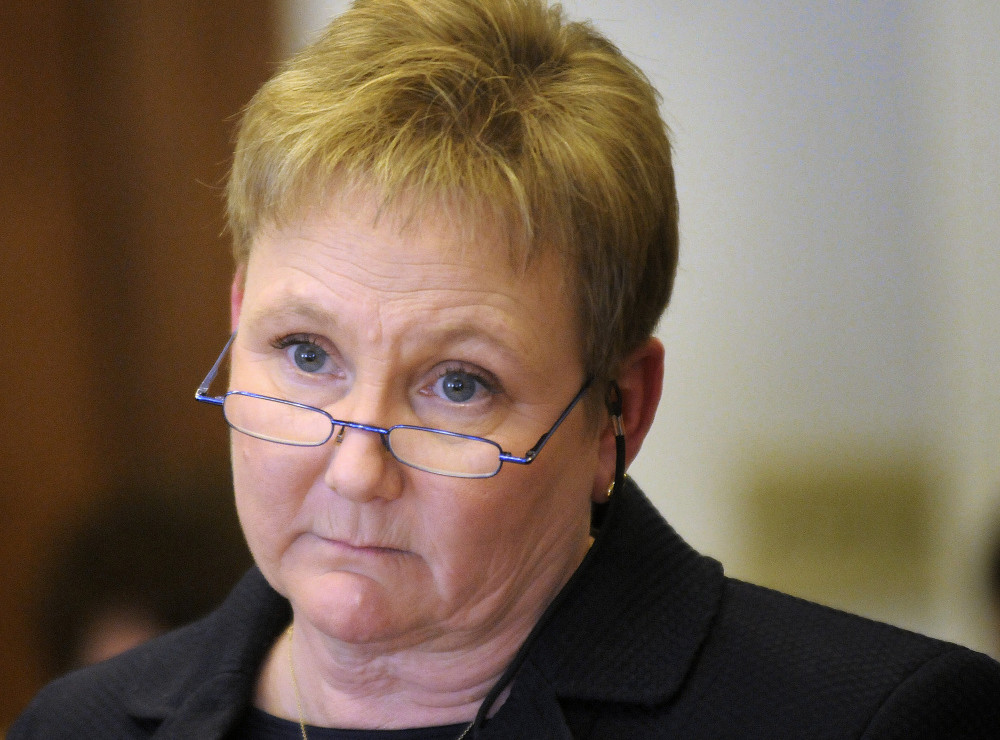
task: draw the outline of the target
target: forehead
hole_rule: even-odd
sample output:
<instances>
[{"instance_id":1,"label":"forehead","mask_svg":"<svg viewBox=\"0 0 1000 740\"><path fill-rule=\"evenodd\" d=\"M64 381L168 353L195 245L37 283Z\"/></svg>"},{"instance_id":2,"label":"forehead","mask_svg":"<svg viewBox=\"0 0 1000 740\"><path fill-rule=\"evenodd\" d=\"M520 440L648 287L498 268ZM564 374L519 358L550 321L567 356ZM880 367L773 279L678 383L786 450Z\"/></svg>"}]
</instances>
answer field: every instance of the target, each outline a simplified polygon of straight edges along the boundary
<instances>
[{"instance_id":1,"label":"forehead","mask_svg":"<svg viewBox=\"0 0 1000 740\"><path fill-rule=\"evenodd\" d=\"M327 183L327 187L309 190L299 199L291 200L273 221L260 224L246 251L247 260L262 239L277 232L292 233L306 225L315 227L325 222L336 227L348 224L373 229L407 238L425 232L435 233L438 248L443 252L451 248L465 248L482 243L499 256L505 255L511 269L524 270L537 255L550 249L532 238L532 227L525 220L524 214L506 208L500 203L486 197L472 198L458 192L425 191L416 189L386 194L362 176L351 179L344 175Z\"/></svg>"},{"instance_id":2,"label":"forehead","mask_svg":"<svg viewBox=\"0 0 1000 740\"><path fill-rule=\"evenodd\" d=\"M339 192L280 224L262 229L253 242L247 263L271 269L294 268L307 259L360 279L374 287L391 283L398 288L410 282L414 291L443 283L457 289L483 283L518 282L527 290L540 274L548 282L562 283L564 270L555 266L545 253L531 257L496 214L465 203L438 201L425 205L394 201L391 205L366 191Z\"/></svg>"},{"instance_id":3,"label":"forehead","mask_svg":"<svg viewBox=\"0 0 1000 740\"><path fill-rule=\"evenodd\" d=\"M312 325L350 324L353 331L367 330L371 334L418 329L423 337L434 331L469 334L478 330L497 336L505 334L520 351L538 351L537 343L569 341L575 352L578 348L575 316L564 290L564 270L555 254L541 253L529 262L519 263L511 259L510 240L490 219L469 223L468 210L462 218L453 210L395 211L382 210L373 198L340 196L286 224L261 231L256 240L247 265L245 319L272 324L293 317L308 319Z\"/></svg>"}]
</instances>

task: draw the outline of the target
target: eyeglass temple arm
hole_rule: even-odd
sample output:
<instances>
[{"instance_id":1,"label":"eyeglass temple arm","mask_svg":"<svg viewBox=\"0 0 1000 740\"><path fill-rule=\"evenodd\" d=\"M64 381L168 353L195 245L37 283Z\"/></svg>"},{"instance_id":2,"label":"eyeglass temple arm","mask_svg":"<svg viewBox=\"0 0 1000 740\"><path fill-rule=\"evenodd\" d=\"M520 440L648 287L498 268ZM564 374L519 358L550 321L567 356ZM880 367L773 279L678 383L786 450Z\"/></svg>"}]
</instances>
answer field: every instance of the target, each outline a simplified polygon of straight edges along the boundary
<instances>
[{"instance_id":1,"label":"eyeglass temple arm","mask_svg":"<svg viewBox=\"0 0 1000 740\"><path fill-rule=\"evenodd\" d=\"M503 462L508 462L520 464L528 464L535 458L552 435L569 415L590 387L593 378L588 378L583 385L578 393L566 408L551 428L541 436L532 448L527 451L523 457L519 457L506 452L500 452L500 460Z\"/></svg>"},{"instance_id":2,"label":"eyeglass temple arm","mask_svg":"<svg viewBox=\"0 0 1000 740\"><path fill-rule=\"evenodd\" d=\"M230 348L236 336L236 330L230 336L224 347L206 376L196 391L195 396L196 400L221 406L224 402L224 396L210 396L206 394L208 390L215 378L223 360Z\"/></svg>"}]
</instances>

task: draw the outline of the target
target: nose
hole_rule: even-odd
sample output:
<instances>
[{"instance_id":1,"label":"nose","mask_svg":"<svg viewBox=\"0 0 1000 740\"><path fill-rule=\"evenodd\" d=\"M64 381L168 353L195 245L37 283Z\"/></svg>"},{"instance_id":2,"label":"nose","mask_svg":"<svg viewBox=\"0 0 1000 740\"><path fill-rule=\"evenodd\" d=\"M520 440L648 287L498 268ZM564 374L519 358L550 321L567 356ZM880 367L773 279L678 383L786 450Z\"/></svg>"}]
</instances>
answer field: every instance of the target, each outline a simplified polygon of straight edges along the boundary
<instances>
[{"instance_id":1,"label":"nose","mask_svg":"<svg viewBox=\"0 0 1000 740\"><path fill-rule=\"evenodd\" d=\"M334 437L328 442L329 456L324 481L328 487L342 497L361 503L378 499L395 500L401 494L403 477L400 464L393 458L379 434L359 429L338 427L334 431Z\"/></svg>"}]
</instances>

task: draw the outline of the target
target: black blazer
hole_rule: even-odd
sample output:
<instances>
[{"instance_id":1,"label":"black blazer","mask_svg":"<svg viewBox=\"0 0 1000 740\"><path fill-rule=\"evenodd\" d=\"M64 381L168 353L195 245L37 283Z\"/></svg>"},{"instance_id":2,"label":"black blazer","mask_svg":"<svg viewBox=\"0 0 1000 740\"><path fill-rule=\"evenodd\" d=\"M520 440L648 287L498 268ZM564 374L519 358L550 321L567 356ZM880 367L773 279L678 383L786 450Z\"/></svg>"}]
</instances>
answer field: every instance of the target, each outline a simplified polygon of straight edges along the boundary
<instances>
[{"instance_id":1,"label":"black blazer","mask_svg":"<svg viewBox=\"0 0 1000 740\"><path fill-rule=\"evenodd\" d=\"M674 738L716 740L723 738L1000 738L1000 664L970 650L833 610L725 577L718 563L695 552L675 534L638 488L630 482L612 497L593 548L526 650L507 700L491 720L477 722L474 738L532 740L583 738ZM246 713L261 659L291 618L288 605L253 568L216 612L196 623L104 663L68 675L45 688L12 727L7 738L224 738Z\"/></svg>"}]
</instances>

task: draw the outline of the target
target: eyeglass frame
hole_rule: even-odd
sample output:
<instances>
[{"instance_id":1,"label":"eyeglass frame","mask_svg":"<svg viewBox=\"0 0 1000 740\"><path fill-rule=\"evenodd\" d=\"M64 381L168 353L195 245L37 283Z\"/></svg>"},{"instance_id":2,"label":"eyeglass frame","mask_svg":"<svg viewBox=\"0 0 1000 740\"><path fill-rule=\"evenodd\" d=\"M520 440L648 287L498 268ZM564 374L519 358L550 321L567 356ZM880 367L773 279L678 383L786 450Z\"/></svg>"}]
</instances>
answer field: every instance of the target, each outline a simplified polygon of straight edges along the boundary
<instances>
[{"instance_id":1,"label":"eyeglass frame","mask_svg":"<svg viewBox=\"0 0 1000 740\"><path fill-rule=\"evenodd\" d=\"M579 390L554 423L523 456L517 456L504 450L501 444L486 438L438 428L403 424L394 425L388 428L337 419L321 408L298 402L240 390L230 390L220 396L211 396L206 393L215 380L223 360L235 341L237 332L233 331L223 349L195 393L195 400L223 407L228 396L237 395L271 401L322 414L331 422L330 431L324 441L313 443L298 443L268 439L245 432L232 425L224 414L227 425L236 431L261 440L294 447L320 447L328 442L339 425L338 443L345 429L354 429L378 434L385 448L399 463L418 470L442 476L475 479L483 479L497 476L505 462L523 465L527 465L534 461L551 436L565 420L586 393L592 384L592 377L587 377ZM476 474L449 473L422 467L401 459L389 444L389 435L395 428L429 432L451 437L489 444L499 451L497 467L492 473Z\"/></svg>"}]
</instances>

